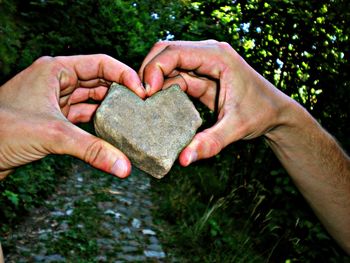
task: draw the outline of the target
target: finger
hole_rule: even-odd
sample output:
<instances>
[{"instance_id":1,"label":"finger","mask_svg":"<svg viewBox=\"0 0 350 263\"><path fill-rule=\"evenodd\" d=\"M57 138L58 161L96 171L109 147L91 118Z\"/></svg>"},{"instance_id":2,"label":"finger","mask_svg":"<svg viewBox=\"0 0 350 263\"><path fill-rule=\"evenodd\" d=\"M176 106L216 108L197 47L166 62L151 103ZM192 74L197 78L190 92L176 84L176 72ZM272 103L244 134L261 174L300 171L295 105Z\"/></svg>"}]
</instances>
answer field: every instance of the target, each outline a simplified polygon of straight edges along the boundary
<instances>
[{"instance_id":1,"label":"finger","mask_svg":"<svg viewBox=\"0 0 350 263\"><path fill-rule=\"evenodd\" d=\"M124 178L130 174L131 170L131 164L127 157L120 151L105 141L90 134L69 122L65 122L64 127L60 127L62 137L61 140L56 140L55 148L55 152L61 154L67 154L78 158L88 163L96 168L119 177Z\"/></svg>"},{"instance_id":2,"label":"finger","mask_svg":"<svg viewBox=\"0 0 350 263\"><path fill-rule=\"evenodd\" d=\"M170 78L178 76L180 73L180 71L175 69L176 70L174 70L170 73L169 73L167 77Z\"/></svg>"},{"instance_id":3,"label":"finger","mask_svg":"<svg viewBox=\"0 0 350 263\"><path fill-rule=\"evenodd\" d=\"M148 94L149 96L162 88L164 81L164 76L168 76L175 69L181 69L195 72L197 74L208 76L214 79L220 80L220 74L227 68L226 63L223 62L222 53L218 46L214 46L208 45L199 47L195 46L183 46L169 45L155 57L145 66L143 78L145 83L150 85Z\"/></svg>"},{"instance_id":4,"label":"finger","mask_svg":"<svg viewBox=\"0 0 350 263\"><path fill-rule=\"evenodd\" d=\"M181 75L177 75L177 76L172 77L164 80L164 84L162 88L163 90L167 89L172 85L179 85L181 89L185 92L187 91L188 86L185 80Z\"/></svg>"},{"instance_id":5,"label":"finger","mask_svg":"<svg viewBox=\"0 0 350 263\"><path fill-rule=\"evenodd\" d=\"M94 100L99 101L103 100L109 88L102 86L99 87L93 88L77 88L77 89L73 91L73 93L60 98L60 107L63 107L68 104L69 105L78 103L83 102L89 99L93 99Z\"/></svg>"},{"instance_id":6,"label":"finger","mask_svg":"<svg viewBox=\"0 0 350 263\"><path fill-rule=\"evenodd\" d=\"M95 104L78 103L80 104L71 105L67 114L67 119L73 123L80 123L89 122L92 118L93 115L97 109L99 105Z\"/></svg>"},{"instance_id":7,"label":"finger","mask_svg":"<svg viewBox=\"0 0 350 263\"><path fill-rule=\"evenodd\" d=\"M9 170L4 171L0 171L0 181L4 179L9 175L15 171L12 169Z\"/></svg>"},{"instance_id":8,"label":"finger","mask_svg":"<svg viewBox=\"0 0 350 263\"><path fill-rule=\"evenodd\" d=\"M181 88L184 91L191 96L197 98L205 105L211 110L214 110L215 106L215 101L217 90L217 84L215 81L202 77L196 77L187 73L181 72L177 77L169 78L164 81L164 89L174 84L178 84Z\"/></svg>"},{"instance_id":9,"label":"finger","mask_svg":"<svg viewBox=\"0 0 350 263\"><path fill-rule=\"evenodd\" d=\"M172 78L177 77L180 73L180 71L175 69L176 70L174 70L170 73L168 74L168 78ZM154 92L152 93L150 93L150 86L147 82L146 84L145 82L146 94L149 98L152 94L154 94ZM162 87L163 89L164 87L164 82Z\"/></svg>"},{"instance_id":10,"label":"finger","mask_svg":"<svg viewBox=\"0 0 350 263\"><path fill-rule=\"evenodd\" d=\"M72 90L76 88L77 83L77 79L84 81L88 81L96 79L103 79L107 81L113 81L121 84L129 88L142 98L145 98L145 91L139 78L136 72L125 64L106 55L80 55L78 56L58 57L54 58L68 69L68 72L63 69L59 78L61 86L61 93L64 95L71 93Z\"/></svg>"},{"instance_id":11,"label":"finger","mask_svg":"<svg viewBox=\"0 0 350 263\"><path fill-rule=\"evenodd\" d=\"M227 113L225 116L212 127L201 132L195 135L195 136L189 145L180 153L179 157L179 161L182 166L187 166L194 161L202 159L209 158L219 153L224 147L233 142L239 139L240 134L242 134L239 127L236 128L237 132L233 132L231 131L237 127L232 127L232 121L231 123L230 118Z\"/></svg>"},{"instance_id":12,"label":"finger","mask_svg":"<svg viewBox=\"0 0 350 263\"><path fill-rule=\"evenodd\" d=\"M162 51L169 45L194 46L192 45L200 46L204 46L204 45L217 43L217 41L215 40L204 40L202 41L160 41L156 43L155 44L150 51L144 60L139 70L139 75L141 80L143 80L144 70L145 66L157 55Z\"/></svg>"},{"instance_id":13,"label":"finger","mask_svg":"<svg viewBox=\"0 0 350 263\"><path fill-rule=\"evenodd\" d=\"M170 41L158 41L158 42L154 44L150 51L144 59L138 73L141 80L143 80L144 68L153 58L155 56L159 53L164 49L166 48L169 42Z\"/></svg>"},{"instance_id":14,"label":"finger","mask_svg":"<svg viewBox=\"0 0 350 263\"><path fill-rule=\"evenodd\" d=\"M99 78L99 79L88 80L86 81L83 80L79 81L79 87L86 88L93 88L101 86L109 87L112 83L113 82L102 79Z\"/></svg>"}]
</instances>

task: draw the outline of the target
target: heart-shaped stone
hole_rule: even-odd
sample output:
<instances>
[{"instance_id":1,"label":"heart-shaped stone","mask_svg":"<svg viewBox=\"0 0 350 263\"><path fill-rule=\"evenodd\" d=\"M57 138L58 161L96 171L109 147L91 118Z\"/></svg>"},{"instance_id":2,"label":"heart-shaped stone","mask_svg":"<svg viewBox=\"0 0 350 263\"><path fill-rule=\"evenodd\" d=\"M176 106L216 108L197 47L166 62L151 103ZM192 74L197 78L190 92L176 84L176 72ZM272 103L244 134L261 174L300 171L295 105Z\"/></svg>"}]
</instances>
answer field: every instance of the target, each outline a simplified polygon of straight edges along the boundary
<instances>
[{"instance_id":1,"label":"heart-shaped stone","mask_svg":"<svg viewBox=\"0 0 350 263\"><path fill-rule=\"evenodd\" d=\"M126 87L113 83L106 97L97 110L94 121L95 128L97 135L109 142L125 153L135 166L157 178L162 178L169 171L180 152L191 140L202 123L201 117L191 101L178 85L173 85L167 89L158 92L148 99L143 100Z\"/></svg>"}]
</instances>

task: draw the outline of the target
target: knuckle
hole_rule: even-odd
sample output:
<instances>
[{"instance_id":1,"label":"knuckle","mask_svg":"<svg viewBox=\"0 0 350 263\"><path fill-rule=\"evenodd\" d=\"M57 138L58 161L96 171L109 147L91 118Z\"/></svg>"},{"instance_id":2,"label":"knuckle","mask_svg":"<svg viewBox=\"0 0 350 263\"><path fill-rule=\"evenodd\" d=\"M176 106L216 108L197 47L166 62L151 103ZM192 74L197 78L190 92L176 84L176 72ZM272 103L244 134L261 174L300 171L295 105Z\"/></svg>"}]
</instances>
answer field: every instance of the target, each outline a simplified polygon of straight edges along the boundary
<instances>
[{"instance_id":1,"label":"knuckle","mask_svg":"<svg viewBox=\"0 0 350 263\"><path fill-rule=\"evenodd\" d=\"M227 51L232 51L233 49L229 43L225 42L219 42L217 43L219 48L222 49L226 50Z\"/></svg>"},{"instance_id":2,"label":"knuckle","mask_svg":"<svg viewBox=\"0 0 350 263\"><path fill-rule=\"evenodd\" d=\"M166 40L162 40L160 41L159 41L154 44L154 48L161 48L166 46L169 45L170 42Z\"/></svg>"},{"instance_id":3,"label":"knuckle","mask_svg":"<svg viewBox=\"0 0 350 263\"><path fill-rule=\"evenodd\" d=\"M144 73L149 76L151 76L154 70L158 70L159 69L159 65L160 65L159 61L153 60L149 62L144 68Z\"/></svg>"},{"instance_id":4,"label":"knuckle","mask_svg":"<svg viewBox=\"0 0 350 263\"><path fill-rule=\"evenodd\" d=\"M220 135L212 131L212 132L207 131L203 131L200 135L201 138L197 138L200 139L203 143L203 152L205 156L213 156L219 153L225 145L224 146L224 142Z\"/></svg>"},{"instance_id":5,"label":"knuckle","mask_svg":"<svg viewBox=\"0 0 350 263\"><path fill-rule=\"evenodd\" d=\"M221 151L224 146L224 143L220 136L216 135L218 134L212 134L210 138L210 152L212 155L216 155L217 154Z\"/></svg>"},{"instance_id":6,"label":"knuckle","mask_svg":"<svg viewBox=\"0 0 350 263\"><path fill-rule=\"evenodd\" d=\"M60 57L56 57L44 56L36 60L34 63L35 66L42 67L50 71L52 74L56 74L62 70L63 67L64 69L64 65L62 62Z\"/></svg>"},{"instance_id":7,"label":"knuckle","mask_svg":"<svg viewBox=\"0 0 350 263\"><path fill-rule=\"evenodd\" d=\"M227 57L231 60L240 60L241 58L239 54L237 52L229 43L225 42L218 42L218 44L219 52L225 51L229 56Z\"/></svg>"},{"instance_id":8,"label":"knuckle","mask_svg":"<svg viewBox=\"0 0 350 263\"><path fill-rule=\"evenodd\" d=\"M38 60L37 58L33 64L34 65L38 65L47 64L51 63L54 59L53 57L49 56L41 56L43 57L39 57Z\"/></svg>"},{"instance_id":9,"label":"knuckle","mask_svg":"<svg viewBox=\"0 0 350 263\"><path fill-rule=\"evenodd\" d=\"M174 43L169 43L164 49L164 50L172 52L177 49L182 47L178 45L177 45Z\"/></svg>"},{"instance_id":10,"label":"knuckle","mask_svg":"<svg viewBox=\"0 0 350 263\"><path fill-rule=\"evenodd\" d=\"M210 44L215 44L219 43L217 40L213 39L208 39L204 41L205 43Z\"/></svg>"},{"instance_id":11,"label":"knuckle","mask_svg":"<svg viewBox=\"0 0 350 263\"><path fill-rule=\"evenodd\" d=\"M93 141L92 142L88 147L86 150L84 157L84 161L90 164L91 165L96 164L101 157L102 153L103 153L104 145L102 141L97 139Z\"/></svg>"},{"instance_id":12,"label":"knuckle","mask_svg":"<svg viewBox=\"0 0 350 263\"><path fill-rule=\"evenodd\" d=\"M166 50L170 46L174 45L174 42L169 41L165 40L161 40L161 41L156 42L153 46L150 53L154 52L159 53L162 51Z\"/></svg>"},{"instance_id":13,"label":"knuckle","mask_svg":"<svg viewBox=\"0 0 350 263\"><path fill-rule=\"evenodd\" d=\"M97 93L95 88L91 89L89 89L88 93L88 97L92 99L96 98L97 97ZM99 82L100 85L103 85L101 84L103 83Z\"/></svg>"},{"instance_id":14,"label":"knuckle","mask_svg":"<svg viewBox=\"0 0 350 263\"><path fill-rule=\"evenodd\" d=\"M106 54L101 54L103 53L95 55L99 58L97 59L100 59L102 61L107 60L111 60L112 58L112 57Z\"/></svg>"},{"instance_id":15,"label":"knuckle","mask_svg":"<svg viewBox=\"0 0 350 263\"><path fill-rule=\"evenodd\" d=\"M74 123L78 123L79 122L81 117L83 113L80 111L72 111L68 112L67 118L70 122Z\"/></svg>"},{"instance_id":16,"label":"knuckle","mask_svg":"<svg viewBox=\"0 0 350 263\"><path fill-rule=\"evenodd\" d=\"M98 79L98 83L101 87L102 86L106 87L111 85L112 84L108 81L102 78L100 78Z\"/></svg>"}]
</instances>

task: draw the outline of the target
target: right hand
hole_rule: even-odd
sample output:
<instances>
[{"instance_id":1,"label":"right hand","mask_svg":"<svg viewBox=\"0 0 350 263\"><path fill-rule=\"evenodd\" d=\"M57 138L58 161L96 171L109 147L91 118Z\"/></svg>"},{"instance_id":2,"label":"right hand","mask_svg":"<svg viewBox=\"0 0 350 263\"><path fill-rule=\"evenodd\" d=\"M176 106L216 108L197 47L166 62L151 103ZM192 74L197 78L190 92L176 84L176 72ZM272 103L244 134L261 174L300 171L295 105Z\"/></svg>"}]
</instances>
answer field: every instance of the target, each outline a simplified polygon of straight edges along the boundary
<instances>
[{"instance_id":1,"label":"right hand","mask_svg":"<svg viewBox=\"0 0 350 263\"><path fill-rule=\"evenodd\" d=\"M179 84L189 95L197 98L213 111L215 106L215 97L219 91L218 109L219 109L217 122L214 126L197 134L189 145L180 153L179 160L181 165L186 166L197 160L214 156L230 143L242 139L251 139L266 134L273 129L283 123L285 109L288 104L293 103L291 99L277 89L247 64L229 44L210 40L197 42L185 41L178 41L172 42L164 41L156 43L145 59L139 71L140 77L146 85L147 95L150 96L159 90L175 83Z\"/></svg>"}]
</instances>

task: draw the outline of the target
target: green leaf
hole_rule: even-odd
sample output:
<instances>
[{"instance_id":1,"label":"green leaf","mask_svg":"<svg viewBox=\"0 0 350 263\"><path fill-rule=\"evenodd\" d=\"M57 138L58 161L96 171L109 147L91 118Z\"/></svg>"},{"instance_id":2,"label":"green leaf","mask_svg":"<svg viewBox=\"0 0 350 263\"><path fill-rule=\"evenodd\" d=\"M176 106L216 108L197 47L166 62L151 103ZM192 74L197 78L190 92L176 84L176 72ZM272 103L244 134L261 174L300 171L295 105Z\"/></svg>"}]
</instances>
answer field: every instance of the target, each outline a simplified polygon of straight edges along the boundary
<instances>
[{"instance_id":1,"label":"green leaf","mask_svg":"<svg viewBox=\"0 0 350 263\"><path fill-rule=\"evenodd\" d=\"M12 192L8 190L6 190L1 194L6 197L7 197L8 200L17 207L19 203L19 199L17 194Z\"/></svg>"}]
</instances>

